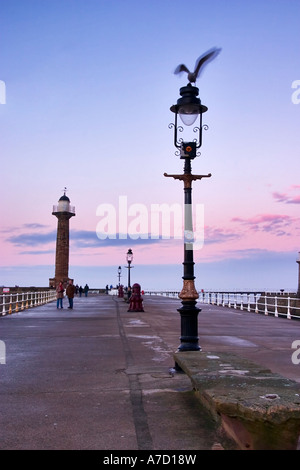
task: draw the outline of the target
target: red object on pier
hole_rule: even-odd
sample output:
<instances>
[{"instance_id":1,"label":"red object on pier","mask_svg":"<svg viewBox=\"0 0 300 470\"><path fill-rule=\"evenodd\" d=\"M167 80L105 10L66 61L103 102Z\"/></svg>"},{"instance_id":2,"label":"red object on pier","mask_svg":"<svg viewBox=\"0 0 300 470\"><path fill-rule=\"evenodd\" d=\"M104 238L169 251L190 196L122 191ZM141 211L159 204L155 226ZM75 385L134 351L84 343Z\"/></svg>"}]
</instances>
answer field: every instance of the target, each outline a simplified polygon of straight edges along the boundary
<instances>
[{"instance_id":1,"label":"red object on pier","mask_svg":"<svg viewBox=\"0 0 300 470\"><path fill-rule=\"evenodd\" d=\"M141 296L141 286L137 283L135 283L132 287L132 293L129 300L130 301L130 305L128 311L129 313L130 311L137 312L144 312L143 303L143 299Z\"/></svg>"}]
</instances>

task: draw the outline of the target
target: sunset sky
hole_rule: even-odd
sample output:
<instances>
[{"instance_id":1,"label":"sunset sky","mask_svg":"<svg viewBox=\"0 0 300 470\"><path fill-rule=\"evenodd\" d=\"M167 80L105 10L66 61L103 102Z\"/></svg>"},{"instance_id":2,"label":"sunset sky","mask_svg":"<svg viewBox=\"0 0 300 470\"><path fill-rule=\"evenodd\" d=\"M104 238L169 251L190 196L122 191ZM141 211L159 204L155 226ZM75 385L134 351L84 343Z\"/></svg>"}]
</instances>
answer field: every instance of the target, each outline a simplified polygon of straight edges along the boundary
<instances>
[{"instance_id":1,"label":"sunset sky","mask_svg":"<svg viewBox=\"0 0 300 470\"><path fill-rule=\"evenodd\" d=\"M203 132L201 155L192 162L193 173L213 175L193 183L193 204L198 210L198 226L204 225L204 245L194 252L196 283L198 289L256 290L279 289L296 290L298 280L298 266L296 262L300 248L300 36L299 32L300 0L190 0L185 2L172 0L0 0L0 79L6 90L5 101L0 95L1 209L0 245L1 253L0 285L47 286L54 272L57 219L52 214L52 208L61 196L65 187L77 215L70 220L70 275L76 283L99 287L118 283L117 268L122 267L122 283L127 285L126 252L130 247L134 254L131 282L139 282L143 289L181 289L182 283L183 240L174 238L174 230L166 237L167 226L154 226L154 212L157 205L183 207L183 182L164 177L164 173L183 173L183 162L175 153L172 130L168 126L175 119L169 108L179 99L179 88L187 84L187 74L179 76L173 73L178 64L184 63L192 70L198 57L213 46L223 49L217 58L207 65L196 84L202 103L209 108L203 119L209 128ZM115 238L97 235L97 227L104 226L104 209L109 209L110 224L103 231L116 228Z\"/></svg>"}]
</instances>

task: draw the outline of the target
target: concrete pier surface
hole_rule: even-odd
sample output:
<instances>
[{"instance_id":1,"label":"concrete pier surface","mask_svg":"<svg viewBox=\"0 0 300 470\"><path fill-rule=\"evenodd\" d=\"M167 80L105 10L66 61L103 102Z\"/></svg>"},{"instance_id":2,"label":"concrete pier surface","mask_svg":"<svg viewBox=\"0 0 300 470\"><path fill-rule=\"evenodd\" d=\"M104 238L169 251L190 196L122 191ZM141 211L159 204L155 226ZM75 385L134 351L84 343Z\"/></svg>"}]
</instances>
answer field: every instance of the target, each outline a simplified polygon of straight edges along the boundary
<instances>
[{"instance_id":1,"label":"concrete pier surface","mask_svg":"<svg viewBox=\"0 0 300 470\"><path fill-rule=\"evenodd\" d=\"M1 417L0 450L144 450L151 451L174 450L187 451L232 449L231 445L196 398L187 374L175 372L173 355L180 343L180 316L176 309L182 305L179 299L151 296L144 296L144 312L128 312L128 306L123 299L108 295L75 297L73 310L67 309L67 299L64 300L64 309L57 309L55 302L0 318L0 339L5 345L5 364L0 363L0 411ZM273 317L217 306L197 304L202 309L198 317L200 347L209 353L216 351L229 352L250 360L298 383L300 392L300 365L294 360L300 357L292 346L293 342L300 339L300 321Z\"/></svg>"}]
</instances>

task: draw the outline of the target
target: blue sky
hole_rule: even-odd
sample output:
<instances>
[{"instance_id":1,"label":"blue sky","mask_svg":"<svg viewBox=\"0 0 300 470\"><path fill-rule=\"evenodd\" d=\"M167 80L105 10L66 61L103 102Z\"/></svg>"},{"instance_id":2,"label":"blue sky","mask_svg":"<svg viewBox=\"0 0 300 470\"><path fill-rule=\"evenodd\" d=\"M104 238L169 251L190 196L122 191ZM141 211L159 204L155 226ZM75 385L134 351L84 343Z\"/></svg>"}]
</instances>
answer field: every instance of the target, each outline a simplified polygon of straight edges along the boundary
<instances>
[{"instance_id":1,"label":"blue sky","mask_svg":"<svg viewBox=\"0 0 300 470\"><path fill-rule=\"evenodd\" d=\"M181 240L132 239L98 240L96 233L99 205L111 204L119 217L120 197L126 197L129 209L138 204L150 212L153 204L183 204L182 183L163 177L163 173L182 173L182 160L175 156L172 131L167 126L174 119L169 107L179 98L179 88L187 84L186 76L174 76L174 68L182 62L192 69L198 56L212 47L222 47L220 55L207 66L197 83L201 100L208 108L204 121L210 128L204 132L200 157L193 161L193 172L199 174L212 173L212 177L193 183L193 202L204 207L205 240L203 248L195 253L196 287L228 289L296 289L298 280L299 222L300 185L299 181L300 107L295 98L300 97L299 19L300 0L225 1L129 0L0 0L0 79L6 84L6 104L0 104L1 199L0 226L1 267L0 285L48 285L48 279L54 275L56 218L50 213L65 188L77 215L70 220L70 274L76 282L103 285L117 282L117 266L122 265L125 284L127 272L124 266L127 249L132 247L134 254L133 279L145 288L181 289L183 249ZM134 216L127 213L128 224L134 220Z\"/></svg>"}]
</instances>

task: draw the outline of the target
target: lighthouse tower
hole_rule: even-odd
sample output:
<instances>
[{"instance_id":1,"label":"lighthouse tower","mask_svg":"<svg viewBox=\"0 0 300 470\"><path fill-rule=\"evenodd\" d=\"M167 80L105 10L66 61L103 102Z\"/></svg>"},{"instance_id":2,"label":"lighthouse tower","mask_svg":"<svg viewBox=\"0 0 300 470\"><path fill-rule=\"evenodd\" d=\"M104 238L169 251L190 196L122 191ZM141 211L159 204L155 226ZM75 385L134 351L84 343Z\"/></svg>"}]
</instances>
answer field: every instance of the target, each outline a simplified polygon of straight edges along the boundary
<instances>
[{"instance_id":1,"label":"lighthouse tower","mask_svg":"<svg viewBox=\"0 0 300 470\"><path fill-rule=\"evenodd\" d=\"M63 196L59 200L57 205L53 207L52 215L56 216L58 220L57 230L56 251L55 277L49 279L49 286L55 288L61 280L66 287L66 285L69 279L68 273L69 267L69 221L71 217L75 216L75 207L70 205L70 199L66 195L66 187Z\"/></svg>"}]
</instances>

